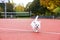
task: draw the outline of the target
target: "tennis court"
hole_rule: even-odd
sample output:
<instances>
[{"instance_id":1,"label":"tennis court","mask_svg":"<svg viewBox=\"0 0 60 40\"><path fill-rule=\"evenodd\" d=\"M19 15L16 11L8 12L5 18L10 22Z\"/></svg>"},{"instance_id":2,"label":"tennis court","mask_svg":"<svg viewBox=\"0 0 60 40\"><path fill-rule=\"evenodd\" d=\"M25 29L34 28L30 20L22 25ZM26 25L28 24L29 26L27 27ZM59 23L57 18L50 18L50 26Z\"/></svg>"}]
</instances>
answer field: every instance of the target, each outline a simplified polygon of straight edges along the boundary
<instances>
[{"instance_id":1,"label":"tennis court","mask_svg":"<svg viewBox=\"0 0 60 40\"><path fill-rule=\"evenodd\" d=\"M18 19L19 18L15 19L0 19L0 40L60 40L60 20L56 19L37 19L41 21L41 28L38 33L33 32L33 31L30 24L31 24L32 20L33 20L35 19L27 18L22 18Z\"/></svg>"}]
</instances>

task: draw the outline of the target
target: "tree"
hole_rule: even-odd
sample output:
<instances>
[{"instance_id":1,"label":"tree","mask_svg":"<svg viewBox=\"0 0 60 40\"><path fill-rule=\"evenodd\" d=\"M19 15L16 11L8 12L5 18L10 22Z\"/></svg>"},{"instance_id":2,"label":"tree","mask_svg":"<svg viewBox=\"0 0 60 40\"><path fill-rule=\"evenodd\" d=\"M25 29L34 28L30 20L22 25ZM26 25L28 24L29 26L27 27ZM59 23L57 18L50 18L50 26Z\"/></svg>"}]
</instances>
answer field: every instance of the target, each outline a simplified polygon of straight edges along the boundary
<instances>
[{"instance_id":1,"label":"tree","mask_svg":"<svg viewBox=\"0 0 60 40\"><path fill-rule=\"evenodd\" d=\"M45 13L47 9L47 8L40 5L40 0L34 0L31 4L29 10L30 8L30 12L31 10L33 14L34 13L36 15L45 14Z\"/></svg>"},{"instance_id":2,"label":"tree","mask_svg":"<svg viewBox=\"0 0 60 40\"><path fill-rule=\"evenodd\" d=\"M14 11L13 8L13 4L9 3L6 3L6 6L7 10L6 8L7 12L13 12ZM0 8L2 8L3 13L5 10L5 4L4 3L0 3Z\"/></svg>"},{"instance_id":3,"label":"tree","mask_svg":"<svg viewBox=\"0 0 60 40\"><path fill-rule=\"evenodd\" d=\"M24 7L20 5L16 6L14 10L17 12L23 12L24 11Z\"/></svg>"},{"instance_id":4,"label":"tree","mask_svg":"<svg viewBox=\"0 0 60 40\"><path fill-rule=\"evenodd\" d=\"M34 13L38 13L37 12L40 7L39 0L34 0L30 6L30 10Z\"/></svg>"},{"instance_id":5,"label":"tree","mask_svg":"<svg viewBox=\"0 0 60 40\"><path fill-rule=\"evenodd\" d=\"M13 4L9 3L6 3L7 12L13 12L14 11L13 8Z\"/></svg>"},{"instance_id":6,"label":"tree","mask_svg":"<svg viewBox=\"0 0 60 40\"><path fill-rule=\"evenodd\" d=\"M32 2L30 2L26 5L25 10L26 11L30 11L30 6Z\"/></svg>"},{"instance_id":7,"label":"tree","mask_svg":"<svg viewBox=\"0 0 60 40\"><path fill-rule=\"evenodd\" d=\"M4 12L4 3L0 3L0 12Z\"/></svg>"},{"instance_id":8,"label":"tree","mask_svg":"<svg viewBox=\"0 0 60 40\"><path fill-rule=\"evenodd\" d=\"M4 3L0 3L0 19L2 17L1 12L4 12Z\"/></svg>"},{"instance_id":9,"label":"tree","mask_svg":"<svg viewBox=\"0 0 60 40\"><path fill-rule=\"evenodd\" d=\"M53 10L58 6L60 6L59 3L60 5L60 0L40 0L40 4L45 7L46 7L50 10L52 11Z\"/></svg>"},{"instance_id":10,"label":"tree","mask_svg":"<svg viewBox=\"0 0 60 40\"><path fill-rule=\"evenodd\" d=\"M58 7L53 10L53 11L55 14L55 16L60 16L60 7Z\"/></svg>"},{"instance_id":11,"label":"tree","mask_svg":"<svg viewBox=\"0 0 60 40\"><path fill-rule=\"evenodd\" d=\"M0 8L0 12L3 12L3 8L1 6Z\"/></svg>"},{"instance_id":12,"label":"tree","mask_svg":"<svg viewBox=\"0 0 60 40\"><path fill-rule=\"evenodd\" d=\"M50 9L51 14L55 16L58 14L60 13L53 12L55 11L53 10L57 11L56 8L59 7L60 7L60 0L40 0L40 2L41 6L46 7L49 11Z\"/></svg>"}]
</instances>

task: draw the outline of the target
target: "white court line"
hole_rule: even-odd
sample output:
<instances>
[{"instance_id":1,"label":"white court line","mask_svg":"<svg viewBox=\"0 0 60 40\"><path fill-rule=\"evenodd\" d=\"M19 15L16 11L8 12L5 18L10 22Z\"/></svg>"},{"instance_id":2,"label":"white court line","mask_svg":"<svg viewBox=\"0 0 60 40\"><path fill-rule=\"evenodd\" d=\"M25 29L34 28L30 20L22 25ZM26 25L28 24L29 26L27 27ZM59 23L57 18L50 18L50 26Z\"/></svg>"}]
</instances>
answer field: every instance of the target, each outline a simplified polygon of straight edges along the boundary
<instances>
[{"instance_id":1,"label":"white court line","mask_svg":"<svg viewBox=\"0 0 60 40\"><path fill-rule=\"evenodd\" d=\"M60 34L60 32L43 32L41 33L52 34Z\"/></svg>"},{"instance_id":2,"label":"white court line","mask_svg":"<svg viewBox=\"0 0 60 40\"><path fill-rule=\"evenodd\" d=\"M0 28L0 30L7 31L22 31L33 32L33 30L27 30L17 29L13 29L9 28L11 29L7 28ZM41 33L50 34L60 34L60 32L42 32L38 31Z\"/></svg>"},{"instance_id":3,"label":"white court line","mask_svg":"<svg viewBox=\"0 0 60 40\"><path fill-rule=\"evenodd\" d=\"M20 29L16 29L8 28L0 28L0 30L9 31L33 31L31 30L27 30L23 29L25 30Z\"/></svg>"}]
</instances>

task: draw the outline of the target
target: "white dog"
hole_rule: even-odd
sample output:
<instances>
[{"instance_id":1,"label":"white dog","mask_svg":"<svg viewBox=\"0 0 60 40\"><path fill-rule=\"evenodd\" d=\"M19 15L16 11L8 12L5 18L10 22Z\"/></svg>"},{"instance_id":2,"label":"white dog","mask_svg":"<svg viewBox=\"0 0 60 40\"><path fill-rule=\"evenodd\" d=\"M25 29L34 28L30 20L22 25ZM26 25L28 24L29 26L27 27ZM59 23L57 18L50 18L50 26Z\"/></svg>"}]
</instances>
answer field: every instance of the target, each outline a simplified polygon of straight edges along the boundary
<instances>
[{"instance_id":1,"label":"white dog","mask_svg":"<svg viewBox=\"0 0 60 40\"><path fill-rule=\"evenodd\" d=\"M41 22L37 20L38 18L38 16L36 16L35 20L32 21L31 25L34 32L38 32L40 28L41 24Z\"/></svg>"}]
</instances>

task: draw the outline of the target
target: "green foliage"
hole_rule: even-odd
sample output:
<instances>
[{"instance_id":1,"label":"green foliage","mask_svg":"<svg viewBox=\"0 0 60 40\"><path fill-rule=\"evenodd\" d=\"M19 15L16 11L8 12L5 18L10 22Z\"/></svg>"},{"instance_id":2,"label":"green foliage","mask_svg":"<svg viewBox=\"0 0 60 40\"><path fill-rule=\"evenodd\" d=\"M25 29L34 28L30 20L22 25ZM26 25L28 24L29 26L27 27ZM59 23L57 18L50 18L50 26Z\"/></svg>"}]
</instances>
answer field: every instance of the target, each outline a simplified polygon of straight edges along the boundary
<instances>
[{"instance_id":1,"label":"green foliage","mask_svg":"<svg viewBox=\"0 0 60 40\"><path fill-rule=\"evenodd\" d=\"M14 11L13 8L13 4L9 3L6 3L7 12L13 12ZM5 11L5 4L4 3L0 3L0 6L3 12Z\"/></svg>"},{"instance_id":2,"label":"green foliage","mask_svg":"<svg viewBox=\"0 0 60 40\"><path fill-rule=\"evenodd\" d=\"M45 14L45 13L47 9L46 7L40 6L40 0L34 0L30 6L30 11L33 11L31 12L36 14L35 15L41 14Z\"/></svg>"},{"instance_id":3,"label":"green foliage","mask_svg":"<svg viewBox=\"0 0 60 40\"><path fill-rule=\"evenodd\" d=\"M14 11L13 8L13 4L9 3L6 3L6 8L7 12L13 12ZM5 4L4 3L0 3L0 12L5 12ZM0 18L2 18L2 13L0 13Z\"/></svg>"},{"instance_id":4,"label":"green foliage","mask_svg":"<svg viewBox=\"0 0 60 40\"><path fill-rule=\"evenodd\" d=\"M17 5L14 10L17 12L24 12L24 6L20 5Z\"/></svg>"},{"instance_id":5,"label":"green foliage","mask_svg":"<svg viewBox=\"0 0 60 40\"><path fill-rule=\"evenodd\" d=\"M60 16L60 7L58 7L53 10L53 11L55 14L55 16Z\"/></svg>"},{"instance_id":6,"label":"green foliage","mask_svg":"<svg viewBox=\"0 0 60 40\"><path fill-rule=\"evenodd\" d=\"M44 14L45 15L45 14L48 9L47 8L40 5L40 0L35 0L31 4L29 3L28 6L26 8L27 10L26 11L31 11L33 13L32 15L41 15ZM29 5L30 4L30 5Z\"/></svg>"},{"instance_id":7,"label":"green foliage","mask_svg":"<svg viewBox=\"0 0 60 40\"><path fill-rule=\"evenodd\" d=\"M4 12L4 3L0 3L0 12Z\"/></svg>"},{"instance_id":8,"label":"green foliage","mask_svg":"<svg viewBox=\"0 0 60 40\"><path fill-rule=\"evenodd\" d=\"M46 9L50 10L51 13L52 15L57 16L59 15L60 17L60 7L59 9L60 5L60 0L40 0L40 2L42 6L48 8ZM49 13L48 13L45 15L50 14L50 13Z\"/></svg>"},{"instance_id":9,"label":"green foliage","mask_svg":"<svg viewBox=\"0 0 60 40\"><path fill-rule=\"evenodd\" d=\"M47 11L46 12L45 16L51 16L51 13Z\"/></svg>"},{"instance_id":10,"label":"green foliage","mask_svg":"<svg viewBox=\"0 0 60 40\"><path fill-rule=\"evenodd\" d=\"M60 13L60 7L58 7L54 9L53 12L58 13Z\"/></svg>"},{"instance_id":11,"label":"green foliage","mask_svg":"<svg viewBox=\"0 0 60 40\"><path fill-rule=\"evenodd\" d=\"M39 9L40 7L39 0L34 0L30 6L30 10L34 13L36 13Z\"/></svg>"},{"instance_id":12,"label":"green foliage","mask_svg":"<svg viewBox=\"0 0 60 40\"><path fill-rule=\"evenodd\" d=\"M13 4L9 3L6 4L7 12L13 12L14 11L13 8Z\"/></svg>"}]
</instances>

